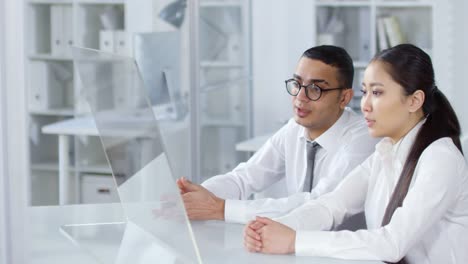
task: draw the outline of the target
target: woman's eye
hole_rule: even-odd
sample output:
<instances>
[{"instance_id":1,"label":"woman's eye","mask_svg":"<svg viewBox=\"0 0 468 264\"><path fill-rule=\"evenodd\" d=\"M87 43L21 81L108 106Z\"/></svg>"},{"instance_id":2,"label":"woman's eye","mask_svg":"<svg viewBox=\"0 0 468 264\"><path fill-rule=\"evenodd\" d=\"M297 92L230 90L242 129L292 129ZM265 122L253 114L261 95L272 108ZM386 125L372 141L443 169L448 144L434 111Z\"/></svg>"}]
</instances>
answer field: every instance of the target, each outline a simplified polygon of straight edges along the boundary
<instances>
[{"instance_id":1,"label":"woman's eye","mask_svg":"<svg viewBox=\"0 0 468 264\"><path fill-rule=\"evenodd\" d=\"M373 95L378 96L382 94L382 92L380 91L373 91L373 93L372 91Z\"/></svg>"},{"instance_id":2,"label":"woman's eye","mask_svg":"<svg viewBox=\"0 0 468 264\"><path fill-rule=\"evenodd\" d=\"M366 95L367 93L367 91L363 89L360 90L363 95Z\"/></svg>"}]
</instances>

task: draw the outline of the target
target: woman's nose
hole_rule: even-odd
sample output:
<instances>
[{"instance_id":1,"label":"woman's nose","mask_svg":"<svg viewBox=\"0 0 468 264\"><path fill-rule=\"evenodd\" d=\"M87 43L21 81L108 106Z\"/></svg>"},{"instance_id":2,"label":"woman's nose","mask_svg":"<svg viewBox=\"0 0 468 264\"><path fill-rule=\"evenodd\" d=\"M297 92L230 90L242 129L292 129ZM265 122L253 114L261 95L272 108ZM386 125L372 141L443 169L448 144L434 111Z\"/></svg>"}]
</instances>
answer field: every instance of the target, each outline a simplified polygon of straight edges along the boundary
<instances>
[{"instance_id":1,"label":"woman's nose","mask_svg":"<svg viewBox=\"0 0 468 264\"><path fill-rule=\"evenodd\" d=\"M361 99L361 110L363 113L366 112L370 112L371 110L371 104L370 100L371 100L369 95L368 94L364 94Z\"/></svg>"}]
</instances>

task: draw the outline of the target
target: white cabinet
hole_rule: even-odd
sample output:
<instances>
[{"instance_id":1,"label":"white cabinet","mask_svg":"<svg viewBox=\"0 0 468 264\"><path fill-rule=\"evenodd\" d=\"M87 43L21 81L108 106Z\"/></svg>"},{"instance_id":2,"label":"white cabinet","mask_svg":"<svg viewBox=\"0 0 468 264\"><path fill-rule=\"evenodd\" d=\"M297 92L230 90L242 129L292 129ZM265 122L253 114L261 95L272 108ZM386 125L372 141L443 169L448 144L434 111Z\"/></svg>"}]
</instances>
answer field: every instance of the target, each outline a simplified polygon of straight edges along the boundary
<instances>
[{"instance_id":1,"label":"white cabinet","mask_svg":"<svg viewBox=\"0 0 468 264\"><path fill-rule=\"evenodd\" d=\"M117 193L117 189L115 187L114 179L106 175L92 174L84 174L81 178L81 199L80 203L118 203L120 200Z\"/></svg>"}]
</instances>

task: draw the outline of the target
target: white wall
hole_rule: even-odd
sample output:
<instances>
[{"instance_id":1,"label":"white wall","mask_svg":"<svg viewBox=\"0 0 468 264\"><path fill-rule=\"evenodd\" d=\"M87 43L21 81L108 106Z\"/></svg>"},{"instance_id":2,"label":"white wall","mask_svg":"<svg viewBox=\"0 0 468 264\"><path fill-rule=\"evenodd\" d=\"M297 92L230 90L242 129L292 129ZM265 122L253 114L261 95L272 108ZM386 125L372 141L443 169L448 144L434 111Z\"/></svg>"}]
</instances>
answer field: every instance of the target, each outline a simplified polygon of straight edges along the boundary
<instances>
[{"instance_id":1,"label":"white wall","mask_svg":"<svg viewBox=\"0 0 468 264\"><path fill-rule=\"evenodd\" d=\"M7 255L10 251L7 248L9 237L7 222L7 218L8 212L7 208L9 194L7 196L6 179L7 163L4 161L6 160L5 133L6 127L5 122L5 99L4 70L4 21L0 20L0 264L4 264L8 263L9 256ZM4 10L4 6L3 1L0 1L0 17L3 18Z\"/></svg>"},{"instance_id":2,"label":"white wall","mask_svg":"<svg viewBox=\"0 0 468 264\"><path fill-rule=\"evenodd\" d=\"M468 1L464 0L454 0L454 15L453 17L455 26L453 31L454 45L454 77L453 86L454 84L454 95L451 101L460 120L463 134L468 135L468 86L467 82L468 70L468 30L465 25L468 25L468 16L466 15L468 12Z\"/></svg>"},{"instance_id":3,"label":"white wall","mask_svg":"<svg viewBox=\"0 0 468 264\"><path fill-rule=\"evenodd\" d=\"M295 67L299 58L306 49L311 47L314 40L313 22L314 18L312 1L306 0L252 0L252 43L253 95L253 110L254 114L253 121L253 132L254 136L277 130L283 122L292 117L292 108L290 98L284 87L284 81L294 73Z\"/></svg>"},{"instance_id":4,"label":"white wall","mask_svg":"<svg viewBox=\"0 0 468 264\"><path fill-rule=\"evenodd\" d=\"M3 163L9 165L1 167L5 170L3 177L5 186L8 192L2 194L6 196L9 203L8 212L5 216L8 220L9 225L8 229L10 233L8 244L10 258L9 263L19 264L24 263L24 258L27 254L27 244L23 243L24 230L28 226L24 226L25 216L25 212L27 204L27 188L28 184L27 179L28 172L26 148L27 133L25 99L24 62L24 1L12 0L2 0L3 9L0 9L0 29L2 32L4 40L1 49L3 56L4 67L3 72L1 101L0 103L2 108L1 113L5 120L1 120L2 136L3 142L8 151L7 153L3 153Z\"/></svg>"}]
</instances>

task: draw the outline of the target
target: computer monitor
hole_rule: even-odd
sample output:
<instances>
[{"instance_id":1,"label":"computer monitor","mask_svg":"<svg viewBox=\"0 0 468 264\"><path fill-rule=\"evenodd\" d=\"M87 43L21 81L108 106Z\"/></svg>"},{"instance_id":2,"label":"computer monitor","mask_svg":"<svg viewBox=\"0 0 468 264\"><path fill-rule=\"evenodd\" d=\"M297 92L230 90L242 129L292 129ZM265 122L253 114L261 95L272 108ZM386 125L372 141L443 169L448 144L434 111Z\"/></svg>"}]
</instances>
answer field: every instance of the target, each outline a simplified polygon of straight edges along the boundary
<instances>
[{"instance_id":1,"label":"computer monitor","mask_svg":"<svg viewBox=\"0 0 468 264\"><path fill-rule=\"evenodd\" d=\"M134 34L134 56L142 77L144 83L148 93L149 98L157 119L177 119L182 117L184 110L181 93L180 80L180 35L176 30L171 32L157 32Z\"/></svg>"}]
</instances>

